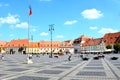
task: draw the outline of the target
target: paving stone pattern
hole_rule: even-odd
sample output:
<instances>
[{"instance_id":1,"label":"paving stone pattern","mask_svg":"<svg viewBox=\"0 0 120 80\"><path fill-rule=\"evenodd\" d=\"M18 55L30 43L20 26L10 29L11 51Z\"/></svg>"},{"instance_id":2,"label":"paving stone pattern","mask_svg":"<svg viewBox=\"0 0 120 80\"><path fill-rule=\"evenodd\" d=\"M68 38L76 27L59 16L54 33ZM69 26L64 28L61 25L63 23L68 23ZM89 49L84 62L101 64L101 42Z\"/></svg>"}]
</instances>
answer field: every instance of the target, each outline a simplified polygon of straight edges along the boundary
<instances>
[{"instance_id":1,"label":"paving stone pattern","mask_svg":"<svg viewBox=\"0 0 120 80\"><path fill-rule=\"evenodd\" d=\"M38 73L51 74L59 74L63 71L57 70L45 70L37 72Z\"/></svg>"},{"instance_id":2,"label":"paving stone pattern","mask_svg":"<svg viewBox=\"0 0 120 80\"><path fill-rule=\"evenodd\" d=\"M13 79L10 80L48 80L50 78L40 77L28 76L23 76Z\"/></svg>"},{"instance_id":3,"label":"paving stone pattern","mask_svg":"<svg viewBox=\"0 0 120 80\"><path fill-rule=\"evenodd\" d=\"M33 56L33 64L25 64L27 56L28 55L24 55L17 54L13 55L5 55L5 59L4 61L0 61L0 80L120 80L120 54L117 54L105 55L105 59L94 60L93 57L95 56L92 54L89 55L89 60L87 61L83 61L80 57L76 57L76 55L72 56L72 60L70 61L66 60L68 59L68 55L62 56L61 55L58 59L56 58L49 58L49 55L43 55L45 56L40 55L40 58L35 56ZM113 56L119 56L119 59L115 61L110 60L110 56L111 58Z\"/></svg>"},{"instance_id":4,"label":"paving stone pattern","mask_svg":"<svg viewBox=\"0 0 120 80\"><path fill-rule=\"evenodd\" d=\"M99 72L87 71L82 71L81 73L81 71L76 75L85 76L106 76L105 72Z\"/></svg>"}]
</instances>

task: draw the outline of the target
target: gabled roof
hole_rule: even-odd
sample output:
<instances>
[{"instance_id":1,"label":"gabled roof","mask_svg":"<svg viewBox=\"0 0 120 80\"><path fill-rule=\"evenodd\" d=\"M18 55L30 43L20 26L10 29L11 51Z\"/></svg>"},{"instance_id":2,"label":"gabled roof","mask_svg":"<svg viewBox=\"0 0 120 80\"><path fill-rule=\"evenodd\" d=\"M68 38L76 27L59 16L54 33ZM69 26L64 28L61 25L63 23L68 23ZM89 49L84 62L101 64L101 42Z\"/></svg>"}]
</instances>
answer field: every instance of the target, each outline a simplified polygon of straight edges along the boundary
<instances>
[{"instance_id":1,"label":"gabled roof","mask_svg":"<svg viewBox=\"0 0 120 80\"><path fill-rule=\"evenodd\" d=\"M117 37L120 37L120 32L115 32L117 33L108 33L104 35L103 40L104 40L106 44L113 44L117 42L115 41L119 38Z\"/></svg>"},{"instance_id":2,"label":"gabled roof","mask_svg":"<svg viewBox=\"0 0 120 80\"><path fill-rule=\"evenodd\" d=\"M88 36L83 35L74 40L73 44L74 42L74 44L78 44L82 42L83 41L85 41L90 38L86 37Z\"/></svg>"},{"instance_id":3,"label":"gabled roof","mask_svg":"<svg viewBox=\"0 0 120 80\"><path fill-rule=\"evenodd\" d=\"M85 43L81 45L84 46L93 46L98 45L102 42L102 38L98 38L94 39L92 38L88 38L90 39L87 39Z\"/></svg>"},{"instance_id":4,"label":"gabled roof","mask_svg":"<svg viewBox=\"0 0 120 80\"><path fill-rule=\"evenodd\" d=\"M6 47L27 47L28 45L29 40L27 39L21 39L17 40L12 40L6 44Z\"/></svg>"}]
</instances>

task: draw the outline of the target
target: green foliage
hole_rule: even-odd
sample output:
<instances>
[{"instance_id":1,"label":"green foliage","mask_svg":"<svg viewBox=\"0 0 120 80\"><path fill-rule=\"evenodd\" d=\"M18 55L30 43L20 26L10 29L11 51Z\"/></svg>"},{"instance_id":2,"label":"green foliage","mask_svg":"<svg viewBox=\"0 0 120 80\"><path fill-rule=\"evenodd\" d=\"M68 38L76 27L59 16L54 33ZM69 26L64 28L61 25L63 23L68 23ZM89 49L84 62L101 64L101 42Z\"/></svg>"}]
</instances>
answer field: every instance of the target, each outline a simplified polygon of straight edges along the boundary
<instances>
[{"instance_id":1,"label":"green foliage","mask_svg":"<svg viewBox=\"0 0 120 80\"><path fill-rule=\"evenodd\" d=\"M108 49L112 49L112 47L109 43L106 47Z\"/></svg>"},{"instance_id":2,"label":"green foliage","mask_svg":"<svg viewBox=\"0 0 120 80\"><path fill-rule=\"evenodd\" d=\"M13 52L13 49L10 49L10 52Z\"/></svg>"},{"instance_id":3,"label":"green foliage","mask_svg":"<svg viewBox=\"0 0 120 80\"><path fill-rule=\"evenodd\" d=\"M62 49L60 49L59 52L62 52Z\"/></svg>"},{"instance_id":4,"label":"green foliage","mask_svg":"<svg viewBox=\"0 0 120 80\"><path fill-rule=\"evenodd\" d=\"M116 43L115 45L114 43L114 48L116 52L119 52L120 50L120 43Z\"/></svg>"},{"instance_id":5,"label":"green foliage","mask_svg":"<svg viewBox=\"0 0 120 80\"><path fill-rule=\"evenodd\" d=\"M23 47L20 47L18 50L18 52L22 52L23 51Z\"/></svg>"}]
</instances>

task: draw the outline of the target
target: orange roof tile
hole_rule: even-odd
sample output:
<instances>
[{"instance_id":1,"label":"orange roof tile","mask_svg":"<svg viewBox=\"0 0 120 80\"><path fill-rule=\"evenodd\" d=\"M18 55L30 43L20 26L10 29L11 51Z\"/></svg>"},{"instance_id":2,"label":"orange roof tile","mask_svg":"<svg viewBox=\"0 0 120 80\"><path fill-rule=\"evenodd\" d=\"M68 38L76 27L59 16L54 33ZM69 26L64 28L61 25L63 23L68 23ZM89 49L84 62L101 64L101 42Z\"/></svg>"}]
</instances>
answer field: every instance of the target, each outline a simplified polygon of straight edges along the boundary
<instances>
[{"instance_id":1,"label":"orange roof tile","mask_svg":"<svg viewBox=\"0 0 120 80\"><path fill-rule=\"evenodd\" d=\"M118 38L119 36L120 38L120 32L116 32L118 33L108 33L104 35L103 40L104 40L106 44L114 44Z\"/></svg>"},{"instance_id":2,"label":"orange roof tile","mask_svg":"<svg viewBox=\"0 0 120 80\"><path fill-rule=\"evenodd\" d=\"M0 41L0 47L5 47L6 43L8 42L1 40Z\"/></svg>"},{"instance_id":3,"label":"orange roof tile","mask_svg":"<svg viewBox=\"0 0 120 80\"><path fill-rule=\"evenodd\" d=\"M82 42L80 41L85 41L89 39L87 36L83 35L81 36L76 39L75 39L73 43L76 44L78 44Z\"/></svg>"},{"instance_id":4,"label":"orange roof tile","mask_svg":"<svg viewBox=\"0 0 120 80\"><path fill-rule=\"evenodd\" d=\"M42 48L51 48L51 41L40 41L39 43L39 47ZM52 41L52 48L59 48L61 44L61 42L57 41Z\"/></svg>"},{"instance_id":5,"label":"orange roof tile","mask_svg":"<svg viewBox=\"0 0 120 80\"><path fill-rule=\"evenodd\" d=\"M28 45L28 39L20 39L18 40L12 40L6 44L6 47L27 47Z\"/></svg>"},{"instance_id":6,"label":"orange roof tile","mask_svg":"<svg viewBox=\"0 0 120 80\"><path fill-rule=\"evenodd\" d=\"M102 38L98 38L94 39L92 38L88 38L90 39L87 39L85 43L81 45L84 46L93 46L98 45L102 42Z\"/></svg>"}]
</instances>

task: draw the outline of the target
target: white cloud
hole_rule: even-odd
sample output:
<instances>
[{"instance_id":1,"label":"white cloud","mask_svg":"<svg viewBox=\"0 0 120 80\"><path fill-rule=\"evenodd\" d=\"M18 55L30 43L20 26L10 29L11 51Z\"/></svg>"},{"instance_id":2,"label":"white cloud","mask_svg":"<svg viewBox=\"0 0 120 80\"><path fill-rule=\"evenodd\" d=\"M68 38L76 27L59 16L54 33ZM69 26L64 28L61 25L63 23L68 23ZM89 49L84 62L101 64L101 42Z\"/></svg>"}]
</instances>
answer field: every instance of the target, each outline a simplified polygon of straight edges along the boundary
<instances>
[{"instance_id":1,"label":"white cloud","mask_svg":"<svg viewBox=\"0 0 120 80\"><path fill-rule=\"evenodd\" d=\"M92 30L96 30L98 28L95 26L89 28Z\"/></svg>"},{"instance_id":2,"label":"white cloud","mask_svg":"<svg viewBox=\"0 0 120 80\"><path fill-rule=\"evenodd\" d=\"M115 30L111 28L103 28L97 32L103 34L110 33L118 32L118 30Z\"/></svg>"},{"instance_id":3,"label":"white cloud","mask_svg":"<svg viewBox=\"0 0 120 80\"><path fill-rule=\"evenodd\" d=\"M16 28L28 28L28 23L27 22L23 22L19 24L16 24Z\"/></svg>"},{"instance_id":4,"label":"white cloud","mask_svg":"<svg viewBox=\"0 0 120 80\"><path fill-rule=\"evenodd\" d=\"M48 33L44 32L40 33L40 36L48 36Z\"/></svg>"},{"instance_id":5,"label":"white cloud","mask_svg":"<svg viewBox=\"0 0 120 80\"><path fill-rule=\"evenodd\" d=\"M102 14L101 11L97 10L93 8L94 9L87 9L85 10L81 13L84 18L89 19L97 19L103 16L103 12Z\"/></svg>"},{"instance_id":6,"label":"white cloud","mask_svg":"<svg viewBox=\"0 0 120 80\"><path fill-rule=\"evenodd\" d=\"M18 15L14 15L8 14L8 16L3 18L3 17L0 18L0 22L1 26L3 24L15 24L19 22L20 21L18 17L20 17Z\"/></svg>"},{"instance_id":7,"label":"white cloud","mask_svg":"<svg viewBox=\"0 0 120 80\"><path fill-rule=\"evenodd\" d=\"M78 22L77 20L73 20L69 21L67 21L63 24L67 25L71 25L74 24Z\"/></svg>"},{"instance_id":8,"label":"white cloud","mask_svg":"<svg viewBox=\"0 0 120 80\"><path fill-rule=\"evenodd\" d=\"M64 36L62 35L58 35L55 37L60 38L64 38Z\"/></svg>"},{"instance_id":9,"label":"white cloud","mask_svg":"<svg viewBox=\"0 0 120 80\"><path fill-rule=\"evenodd\" d=\"M42 1L47 1L48 2L53 0L39 0Z\"/></svg>"}]
</instances>

